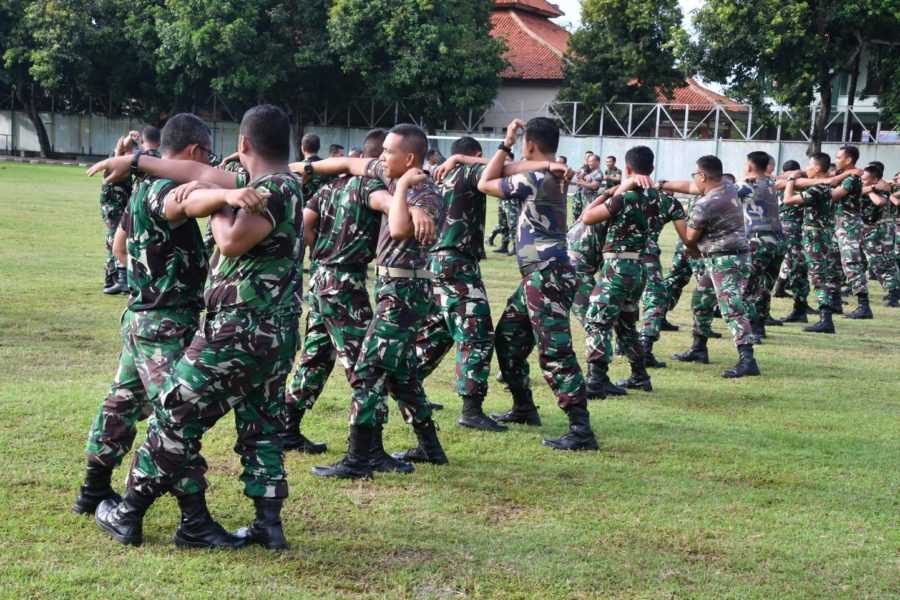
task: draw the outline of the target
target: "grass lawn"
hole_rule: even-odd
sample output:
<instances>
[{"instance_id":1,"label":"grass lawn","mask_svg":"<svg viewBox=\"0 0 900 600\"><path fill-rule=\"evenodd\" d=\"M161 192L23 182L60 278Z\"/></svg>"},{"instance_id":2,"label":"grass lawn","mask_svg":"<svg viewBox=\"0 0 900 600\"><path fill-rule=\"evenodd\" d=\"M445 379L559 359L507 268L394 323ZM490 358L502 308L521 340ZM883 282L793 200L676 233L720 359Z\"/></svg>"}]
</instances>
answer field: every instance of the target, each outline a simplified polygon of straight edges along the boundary
<instances>
[{"instance_id":1,"label":"grass lawn","mask_svg":"<svg viewBox=\"0 0 900 600\"><path fill-rule=\"evenodd\" d=\"M591 404L592 421L603 448L598 453L562 454L540 446L541 435L561 435L567 423L531 359L536 398L545 423L541 429L517 428L503 435L467 432L454 425L461 406L454 392L452 354L426 383L430 397L448 407L436 416L451 464L445 467L420 466L412 476L380 476L372 483L322 481L308 474L312 465L335 461L345 449L349 389L339 368L303 429L313 439L330 443L325 458L289 454L291 493L283 514L292 550L278 555L256 548L232 553L177 550L170 540L179 516L172 498L160 499L145 519L143 548L118 547L88 519L68 512L83 474L83 447L88 427L114 373L119 349L118 322L125 300L102 295L103 229L96 200L100 183L72 167L0 164L0 513L0 598L341 597L414 598L741 598L900 597L900 310L880 307L881 290L872 286L876 320L855 322L836 317L838 336L803 334L798 326L775 327L756 354L764 377L725 382L717 374L736 361L730 340L710 340L711 366L677 365L653 373L654 391ZM247 524L253 517L252 503L242 496L232 422L227 417L203 441L210 468L210 508L229 530ZM514 259L490 253L483 269L496 320L518 279ZM661 359L690 344L689 292L672 317L682 332L666 334L657 347ZM415 442L392 404L392 419L384 435L390 450ZM507 390L494 383L486 407L497 412L511 404ZM665 231L664 261L672 257L673 233ZM624 377L628 366L618 357L611 375ZM583 331L573 324L578 352L583 356ZM777 300L774 313L786 314L790 300ZM120 488L126 472L120 468L114 479ZM492 204L488 229L497 218Z\"/></svg>"}]
</instances>

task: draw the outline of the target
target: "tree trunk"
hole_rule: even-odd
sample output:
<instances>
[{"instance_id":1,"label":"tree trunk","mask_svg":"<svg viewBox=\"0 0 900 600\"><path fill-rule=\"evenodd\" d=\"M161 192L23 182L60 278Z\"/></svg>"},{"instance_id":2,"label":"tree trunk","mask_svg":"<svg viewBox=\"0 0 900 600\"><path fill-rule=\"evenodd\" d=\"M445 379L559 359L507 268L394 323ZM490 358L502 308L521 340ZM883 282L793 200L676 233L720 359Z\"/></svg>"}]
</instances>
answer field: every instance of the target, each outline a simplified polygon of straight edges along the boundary
<instances>
[{"instance_id":1,"label":"tree trunk","mask_svg":"<svg viewBox=\"0 0 900 600\"><path fill-rule=\"evenodd\" d=\"M15 85L15 91L16 97L25 108L26 112L34 127L40 146L40 156L43 158L49 158L53 156L53 151L47 130L42 120L34 98L33 87L28 95L24 94L22 89L23 85Z\"/></svg>"},{"instance_id":2,"label":"tree trunk","mask_svg":"<svg viewBox=\"0 0 900 600\"><path fill-rule=\"evenodd\" d=\"M861 47L856 53L852 63L849 75L848 88L848 107L853 107L854 105L857 89L862 56L863 52Z\"/></svg>"},{"instance_id":3,"label":"tree trunk","mask_svg":"<svg viewBox=\"0 0 900 600\"><path fill-rule=\"evenodd\" d=\"M826 70L820 73L819 83L820 93L820 106L814 121L807 151L807 155L810 156L815 153L821 152L821 148L825 135L825 127L828 122L831 107L832 97L832 76Z\"/></svg>"}]
</instances>

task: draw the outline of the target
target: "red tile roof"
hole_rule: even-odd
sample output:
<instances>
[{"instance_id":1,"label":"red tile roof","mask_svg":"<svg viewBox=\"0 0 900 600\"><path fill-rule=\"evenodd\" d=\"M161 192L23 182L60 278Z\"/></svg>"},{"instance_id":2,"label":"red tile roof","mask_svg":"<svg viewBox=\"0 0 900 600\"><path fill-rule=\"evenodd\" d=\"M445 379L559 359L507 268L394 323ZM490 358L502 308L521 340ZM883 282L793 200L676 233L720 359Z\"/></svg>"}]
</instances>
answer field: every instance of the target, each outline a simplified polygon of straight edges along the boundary
<instances>
[{"instance_id":1,"label":"red tile roof","mask_svg":"<svg viewBox=\"0 0 900 600\"><path fill-rule=\"evenodd\" d=\"M661 103L674 104L686 104L696 109L711 108L716 104L723 105L726 109L734 111L746 111L747 107L729 98L704 87L697 82L692 78L687 78L687 87L675 88L672 99L667 98L663 93L657 91L657 101Z\"/></svg>"},{"instance_id":2,"label":"red tile roof","mask_svg":"<svg viewBox=\"0 0 900 600\"><path fill-rule=\"evenodd\" d=\"M506 10L494 10L491 17L493 36L504 40L507 46L505 57L510 66L502 72L501 76L505 79L546 80L563 80L563 57L568 43L569 33L561 27L539 15L522 11L517 7ZM497 0L497 4L506 3L514 4L513 0ZM538 0L526 0L530 3L538 3Z\"/></svg>"},{"instance_id":3,"label":"red tile roof","mask_svg":"<svg viewBox=\"0 0 900 600\"><path fill-rule=\"evenodd\" d=\"M494 4L496 8L503 8L516 9L529 12L533 12L550 18L554 18L565 15L561 9L555 4L542 0L495 0Z\"/></svg>"}]
</instances>

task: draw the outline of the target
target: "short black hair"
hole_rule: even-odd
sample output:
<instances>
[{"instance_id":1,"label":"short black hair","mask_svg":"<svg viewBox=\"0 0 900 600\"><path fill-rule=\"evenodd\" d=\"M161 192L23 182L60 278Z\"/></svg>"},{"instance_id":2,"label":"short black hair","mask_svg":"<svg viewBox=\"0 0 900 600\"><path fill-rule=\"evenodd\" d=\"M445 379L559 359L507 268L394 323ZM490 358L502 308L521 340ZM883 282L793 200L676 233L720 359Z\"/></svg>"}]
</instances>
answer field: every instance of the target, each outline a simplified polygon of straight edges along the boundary
<instances>
[{"instance_id":1,"label":"short black hair","mask_svg":"<svg viewBox=\"0 0 900 600\"><path fill-rule=\"evenodd\" d=\"M588 150L583 154L588 155L593 155L594 153L593 151L589 150Z\"/></svg>"},{"instance_id":2,"label":"short black hair","mask_svg":"<svg viewBox=\"0 0 900 600\"><path fill-rule=\"evenodd\" d=\"M877 179L881 179L883 174L883 170L878 168L875 164L869 164L862 170L867 173L873 176Z\"/></svg>"},{"instance_id":3,"label":"short black hair","mask_svg":"<svg viewBox=\"0 0 900 600\"><path fill-rule=\"evenodd\" d=\"M291 129L289 119L285 111L278 107L270 104L263 104L252 107L244 113L240 127L240 134L248 141L254 152L266 160L273 161L287 161L290 156L290 147Z\"/></svg>"},{"instance_id":4,"label":"short black hair","mask_svg":"<svg viewBox=\"0 0 900 600\"><path fill-rule=\"evenodd\" d=\"M765 151L754 151L747 154L747 159L757 171L765 171L770 163L771 158Z\"/></svg>"},{"instance_id":5,"label":"short black hair","mask_svg":"<svg viewBox=\"0 0 900 600\"><path fill-rule=\"evenodd\" d=\"M567 156L563 155L559 155L558 157L558 161L563 164L567 164L568 158L567 160Z\"/></svg>"},{"instance_id":6,"label":"short black hair","mask_svg":"<svg viewBox=\"0 0 900 600\"><path fill-rule=\"evenodd\" d=\"M415 156L417 164L422 164L428 151L428 141L425 133L419 126L412 124L404 123L393 126L389 132L401 137L404 150L411 153Z\"/></svg>"},{"instance_id":7,"label":"short black hair","mask_svg":"<svg viewBox=\"0 0 900 600\"><path fill-rule=\"evenodd\" d=\"M831 161L830 157L827 153L819 152L811 155L810 159L818 165L823 172L827 172L831 165Z\"/></svg>"},{"instance_id":8,"label":"short black hair","mask_svg":"<svg viewBox=\"0 0 900 600\"><path fill-rule=\"evenodd\" d=\"M165 154L182 152L189 145L196 144L208 149L211 139L211 132L208 126L198 117L191 113L180 113L169 118L160 135L160 151Z\"/></svg>"},{"instance_id":9,"label":"short black hair","mask_svg":"<svg viewBox=\"0 0 900 600\"><path fill-rule=\"evenodd\" d=\"M331 144L329 147L329 154L333 154L338 151L343 150L345 150L343 146L339 144Z\"/></svg>"},{"instance_id":10,"label":"short black hair","mask_svg":"<svg viewBox=\"0 0 900 600\"><path fill-rule=\"evenodd\" d=\"M429 159L435 156L441 157L440 152L437 148L432 148L427 151L426 156Z\"/></svg>"},{"instance_id":11,"label":"short black hair","mask_svg":"<svg viewBox=\"0 0 900 600\"><path fill-rule=\"evenodd\" d=\"M369 131L364 139L362 153L363 158L378 158L383 152L383 144L384 140L387 135L387 131L381 128L377 128Z\"/></svg>"},{"instance_id":12,"label":"short black hair","mask_svg":"<svg viewBox=\"0 0 900 600\"><path fill-rule=\"evenodd\" d=\"M605 158L610 159L614 162L616 162L616 157L612 155L609 155Z\"/></svg>"},{"instance_id":13,"label":"short black hair","mask_svg":"<svg viewBox=\"0 0 900 600\"><path fill-rule=\"evenodd\" d=\"M839 149L849 156L854 164L859 158L859 150L856 146L848 145L843 145Z\"/></svg>"},{"instance_id":14,"label":"short black hair","mask_svg":"<svg viewBox=\"0 0 900 600\"><path fill-rule=\"evenodd\" d=\"M883 177L885 169L884 163L880 161L871 161L868 166L876 168L878 171L878 177L881 178Z\"/></svg>"},{"instance_id":15,"label":"short black hair","mask_svg":"<svg viewBox=\"0 0 900 600\"><path fill-rule=\"evenodd\" d=\"M313 133L306 133L301 140L301 149L305 152L316 154L320 149L321 143L319 136Z\"/></svg>"},{"instance_id":16,"label":"short black hair","mask_svg":"<svg viewBox=\"0 0 900 600\"><path fill-rule=\"evenodd\" d=\"M640 175L650 175L654 168L654 153L648 146L635 146L628 150L625 155L625 163L631 170Z\"/></svg>"},{"instance_id":17,"label":"short black hair","mask_svg":"<svg viewBox=\"0 0 900 600\"><path fill-rule=\"evenodd\" d=\"M141 131L141 136L144 141L156 145L161 145L161 133L160 129L151 125L149 125L144 127Z\"/></svg>"},{"instance_id":18,"label":"short black hair","mask_svg":"<svg viewBox=\"0 0 900 600\"><path fill-rule=\"evenodd\" d=\"M782 166L782 172L795 171L800 170L801 166L798 161L790 159L784 162Z\"/></svg>"},{"instance_id":19,"label":"short black hair","mask_svg":"<svg viewBox=\"0 0 900 600\"><path fill-rule=\"evenodd\" d=\"M709 178L714 180L721 179L723 174L723 166L721 161L718 157L711 155L706 155L699 158L696 162L697 168Z\"/></svg>"},{"instance_id":20,"label":"short black hair","mask_svg":"<svg viewBox=\"0 0 900 600\"><path fill-rule=\"evenodd\" d=\"M542 153L549 154L555 154L558 148L559 138L559 128L557 124L554 120L547 117L535 117L526 122L525 133L525 139L535 144Z\"/></svg>"},{"instance_id":21,"label":"short black hair","mask_svg":"<svg viewBox=\"0 0 900 600\"><path fill-rule=\"evenodd\" d=\"M475 156L483 151L481 144L474 138L470 136L462 136L453 142L451 146L451 154L460 154L468 156Z\"/></svg>"},{"instance_id":22,"label":"short black hair","mask_svg":"<svg viewBox=\"0 0 900 600\"><path fill-rule=\"evenodd\" d=\"M736 183L736 178L734 174L730 173L723 173L722 178L722 179L726 179L732 183Z\"/></svg>"}]
</instances>

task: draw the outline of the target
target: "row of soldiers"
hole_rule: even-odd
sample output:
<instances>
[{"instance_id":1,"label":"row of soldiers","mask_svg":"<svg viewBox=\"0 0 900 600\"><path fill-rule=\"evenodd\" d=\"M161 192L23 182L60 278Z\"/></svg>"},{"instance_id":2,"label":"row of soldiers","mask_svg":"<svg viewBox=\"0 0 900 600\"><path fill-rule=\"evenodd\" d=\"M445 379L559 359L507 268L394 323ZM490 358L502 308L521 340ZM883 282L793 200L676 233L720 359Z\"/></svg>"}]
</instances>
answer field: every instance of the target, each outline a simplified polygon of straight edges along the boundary
<instances>
[{"instance_id":1,"label":"row of soldiers","mask_svg":"<svg viewBox=\"0 0 900 600\"><path fill-rule=\"evenodd\" d=\"M143 151L99 162L89 172L105 172L107 184L133 177L134 189L113 242L113 251L127 268L129 303L122 320L123 349L116 378L90 429L85 480L72 510L94 516L99 526L123 544L141 544L143 515L161 494L177 497L182 519L174 537L178 546L235 548L254 543L275 549L287 547L279 515L288 492L284 451L325 452L299 432L303 416L315 403L336 360L341 362L351 388L348 449L337 463L313 468L316 477L371 478L374 472L412 473L415 463L447 464L423 382L450 349L456 347L457 390L463 402L460 426L501 433L511 424L542 425L530 386L528 355L537 347L541 371L570 422L566 434L542 442L561 451L598 449L586 401L631 389L652 390L645 364L653 349L641 345L635 324L650 264L659 269L659 231L671 220L689 255L702 261L712 292L733 332L741 359L724 377L758 375L745 288L749 258L742 203L768 203L765 164L745 192L723 180L721 163L714 157L701 157L692 181L653 183L654 153L642 145L627 152L625 179L586 206L580 219L568 231L564 184L571 171L555 159L560 130L550 118L511 122L504 141L488 161L478 141L466 136L454 142L453 156L427 176L421 169L429 146L423 130L411 124L368 133L360 157L317 159L315 138L303 139L304 161L288 164L290 127L284 111L264 104L244 114L237 155L214 169L208 127L193 114L174 115L163 128L159 158ZM233 408L245 495L253 499L257 516L249 526L231 534L209 515L205 499L207 465L200 451L203 434ZM486 195L521 203L514 244L521 278L495 327L478 263L483 259ZM381 441L391 395L419 441L411 450L389 454ZM489 416L482 411L494 350L513 401L509 412ZM124 497L112 490L111 474L133 445L138 421L151 416L145 441L134 454ZM303 245L311 249L306 333L293 379L287 384L299 343ZM569 312L573 309L588 331L588 378L584 378L572 343ZM631 365L631 377L615 386L608 378L613 333ZM701 195L688 211L667 191ZM375 306L367 290L368 265L375 260ZM196 219L208 216L211 244L205 244ZM522 135L523 160L511 161L512 149Z\"/></svg>"}]
</instances>

